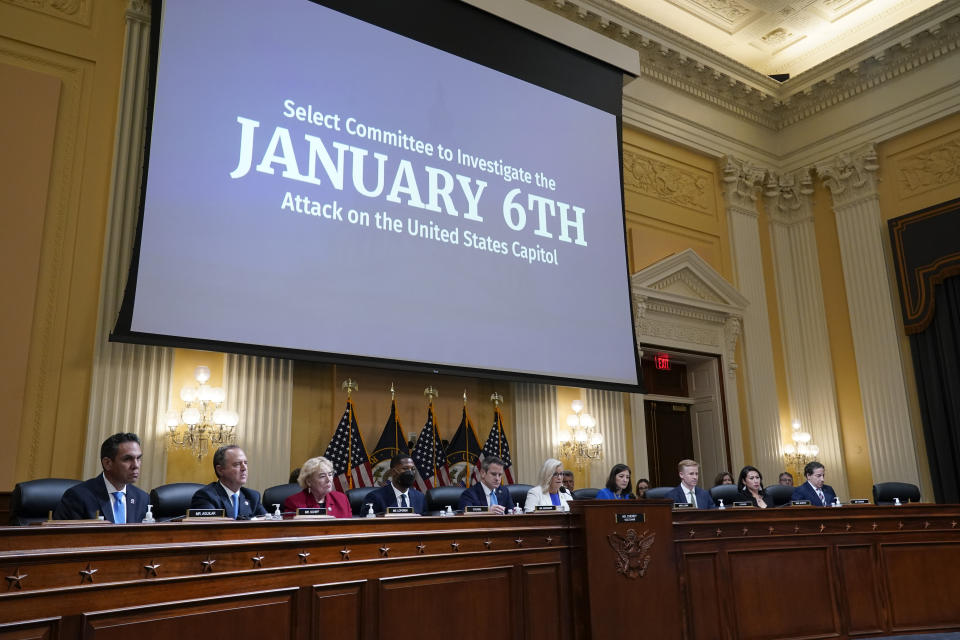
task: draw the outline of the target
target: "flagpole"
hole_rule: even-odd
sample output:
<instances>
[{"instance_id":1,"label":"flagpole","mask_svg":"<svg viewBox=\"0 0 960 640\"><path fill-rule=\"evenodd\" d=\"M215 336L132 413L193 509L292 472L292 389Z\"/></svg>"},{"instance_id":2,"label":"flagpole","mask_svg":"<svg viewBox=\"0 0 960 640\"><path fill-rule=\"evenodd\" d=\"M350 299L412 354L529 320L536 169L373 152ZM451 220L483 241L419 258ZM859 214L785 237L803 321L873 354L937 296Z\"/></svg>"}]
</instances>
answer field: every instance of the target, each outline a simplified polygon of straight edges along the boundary
<instances>
[{"instance_id":1,"label":"flagpole","mask_svg":"<svg viewBox=\"0 0 960 640\"><path fill-rule=\"evenodd\" d=\"M472 430L472 428L469 417L466 411L467 401L467 392L464 388L463 394L465 426L468 430ZM469 448L470 440L469 433L467 433L465 439L467 469L469 472ZM466 487L469 488L472 474L468 472L466 474Z\"/></svg>"},{"instance_id":2,"label":"flagpole","mask_svg":"<svg viewBox=\"0 0 960 640\"><path fill-rule=\"evenodd\" d=\"M502 417L500 413L500 405L504 399L499 393L495 392L491 395L490 400L494 405L496 424L497 422L498 430L502 430ZM502 459L502 439L498 433L497 441L498 457Z\"/></svg>"},{"instance_id":3,"label":"flagpole","mask_svg":"<svg viewBox=\"0 0 960 640\"><path fill-rule=\"evenodd\" d=\"M348 412L348 437L347 460L347 467L346 471L350 490L354 488L352 473L352 440L353 412L352 399L351 395L353 390L358 390L358 386L356 382L349 378L342 383L341 388L347 390Z\"/></svg>"},{"instance_id":4,"label":"flagpole","mask_svg":"<svg viewBox=\"0 0 960 640\"><path fill-rule=\"evenodd\" d=\"M438 430L436 422L436 418L433 409L433 399L439 396L438 391L431 386L424 389L424 394L428 399L428 414L433 424L433 428L431 432L432 451L431 456L433 471L433 482L436 483L437 479L436 452Z\"/></svg>"}]
</instances>

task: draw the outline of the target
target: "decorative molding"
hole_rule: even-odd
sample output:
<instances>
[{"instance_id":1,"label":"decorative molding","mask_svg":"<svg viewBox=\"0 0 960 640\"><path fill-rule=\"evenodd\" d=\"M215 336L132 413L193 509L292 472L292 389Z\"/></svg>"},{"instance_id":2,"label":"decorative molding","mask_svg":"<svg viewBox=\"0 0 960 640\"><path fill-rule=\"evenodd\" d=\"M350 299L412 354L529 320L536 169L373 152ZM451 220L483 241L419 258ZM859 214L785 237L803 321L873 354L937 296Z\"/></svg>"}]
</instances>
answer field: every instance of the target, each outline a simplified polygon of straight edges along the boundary
<instances>
[{"instance_id":1,"label":"decorative molding","mask_svg":"<svg viewBox=\"0 0 960 640\"><path fill-rule=\"evenodd\" d=\"M661 161L650 156L625 149L623 153L624 171L624 186L644 195L701 212L708 211L710 207L710 189L712 184L708 174L701 174Z\"/></svg>"},{"instance_id":2,"label":"decorative molding","mask_svg":"<svg viewBox=\"0 0 960 640\"><path fill-rule=\"evenodd\" d=\"M832 193L834 208L850 206L864 199L876 199L878 195L877 191L879 166L876 152L873 145L867 146L852 152L839 155L829 160L817 164L816 170Z\"/></svg>"},{"instance_id":3,"label":"decorative molding","mask_svg":"<svg viewBox=\"0 0 960 640\"><path fill-rule=\"evenodd\" d=\"M616 556L615 566L617 573L632 579L644 576L652 556L650 551L655 541L656 532L646 530L638 534L634 529L628 529L626 535L622 536L615 532L608 534L607 539Z\"/></svg>"},{"instance_id":4,"label":"decorative molding","mask_svg":"<svg viewBox=\"0 0 960 640\"><path fill-rule=\"evenodd\" d=\"M899 193L902 198L914 196L951 183L960 182L960 136L956 136L935 147L925 149L905 158L896 161L896 177L899 188Z\"/></svg>"},{"instance_id":5,"label":"decorative molding","mask_svg":"<svg viewBox=\"0 0 960 640\"><path fill-rule=\"evenodd\" d=\"M759 214L756 206L759 189L765 178L767 171L747 161L736 159L727 155L723 160L722 173L722 188L728 209L734 209L739 213L756 218Z\"/></svg>"},{"instance_id":6,"label":"decorative molding","mask_svg":"<svg viewBox=\"0 0 960 640\"><path fill-rule=\"evenodd\" d=\"M814 192L813 181L809 169L783 175L769 174L764 187L764 194L767 207L766 211L771 220L786 224L790 224L813 220L811 197Z\"/></svg>"},{"instance_id":7,"label":"decorative molding","mask_svg":"<svg viewBox=\"0 0 960 640\"><path fill-rule=\"evenodd\" d=\"M1 0L4 2L85 26L91 26L92 0Z\"/></svg>"}]
</instances>

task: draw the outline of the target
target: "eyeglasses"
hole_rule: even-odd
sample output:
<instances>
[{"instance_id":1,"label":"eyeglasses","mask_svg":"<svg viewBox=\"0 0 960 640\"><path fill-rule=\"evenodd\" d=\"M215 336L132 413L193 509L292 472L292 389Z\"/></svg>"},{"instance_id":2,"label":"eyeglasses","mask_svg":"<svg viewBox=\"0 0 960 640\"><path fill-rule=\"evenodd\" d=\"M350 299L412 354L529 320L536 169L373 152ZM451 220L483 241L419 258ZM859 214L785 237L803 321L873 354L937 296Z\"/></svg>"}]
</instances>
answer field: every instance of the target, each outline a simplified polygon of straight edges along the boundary
<instances>
[{"instance_id":1,"label":"eyeglasses","mask_svg":"<svg viewBox=\"0 0 960 640\"><path fill-rule=\"evenodd\" d=\"M561 477L565 474L564 473L563 471L557 471L552 474L554 478L555 477Z\"/></svg>"}]
</instances>

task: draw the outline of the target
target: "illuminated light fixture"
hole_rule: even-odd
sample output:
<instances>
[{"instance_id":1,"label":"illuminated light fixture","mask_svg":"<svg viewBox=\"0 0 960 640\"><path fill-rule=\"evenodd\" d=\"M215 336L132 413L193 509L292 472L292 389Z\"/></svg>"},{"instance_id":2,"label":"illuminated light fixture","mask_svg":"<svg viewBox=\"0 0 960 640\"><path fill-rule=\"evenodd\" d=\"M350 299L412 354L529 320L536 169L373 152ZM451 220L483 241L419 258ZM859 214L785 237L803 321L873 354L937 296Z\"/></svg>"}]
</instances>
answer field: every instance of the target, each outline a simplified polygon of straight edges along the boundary
<instances>
[{"instance_id":1,"label":"illuminated light fixture","mask_svg":"<svg viewBox=\"0 0 960 640\"><path fill-rule=\"evenodd\" d=\"M589 413L585 413L583 402L579 399L572 401L571 408L573 413L567 416L567 431L561 431L558 437L559 444L557 449L559 458L571 460L578 469L583 470L591 461L602 459L602 452L603 436L597 429L597 422Z\"/></svg>"},{"instance_id":2,"label":"illuminated light fixture","mask_svg":"<svg viewBox=\"0 0 960 640\"><path fill-rule=\"evenodd\" d=\"M788 467L794 471L798 483L802 475L803 469L808 462L815 460L819 452L819 447L813 443L811 433L801 430L801 425L799 421L792 422L792 431L791 435L792 443L786 445L783 450L784 458Z\"/></svg>"},{"instance_id":3,"label":"illuminated light fixture","mask_svg":"<svg viewBox=\"0 0 960 640\"><path fill-rule=\"evenodd\" d=\"M184 404L183 411L170 410L166 413L165 424L167 431L167 449L178 449L191 451L200 461L211 449L228 444L236 444L236 427L239 421L239 414L222 406L225 399L225 390L221 387L212 387L206 384L210 378L210 368L200 365L193 371L197 385L185 385L180 391L180 397Z\"/></svg>"}]
</instances>

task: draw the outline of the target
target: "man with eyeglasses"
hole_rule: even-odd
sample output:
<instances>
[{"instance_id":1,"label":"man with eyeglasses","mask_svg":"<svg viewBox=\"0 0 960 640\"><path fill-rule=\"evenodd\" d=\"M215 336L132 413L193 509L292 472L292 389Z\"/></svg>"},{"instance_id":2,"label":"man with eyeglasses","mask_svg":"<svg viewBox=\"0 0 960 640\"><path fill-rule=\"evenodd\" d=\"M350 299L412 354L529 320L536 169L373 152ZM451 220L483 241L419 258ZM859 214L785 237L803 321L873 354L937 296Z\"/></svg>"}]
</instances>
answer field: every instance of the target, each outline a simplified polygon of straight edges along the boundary
<instances>
[{"instance_id":1,"label":"man with eyeglasses","mask_svg":"<svg viewBox=\"0 0 960 640\"><path fill-rule=\"evenodd\" d=\"M217 449L213 457L213 466L218 479L195 492L191 501L190 509L223 509L226 516L235 519L249 519L253 517L268 515L260 500L260 494L256 491L242 486L247 482L248 464L244 451L238 445L224 445Z\"/></svg>"}]
</instances>

